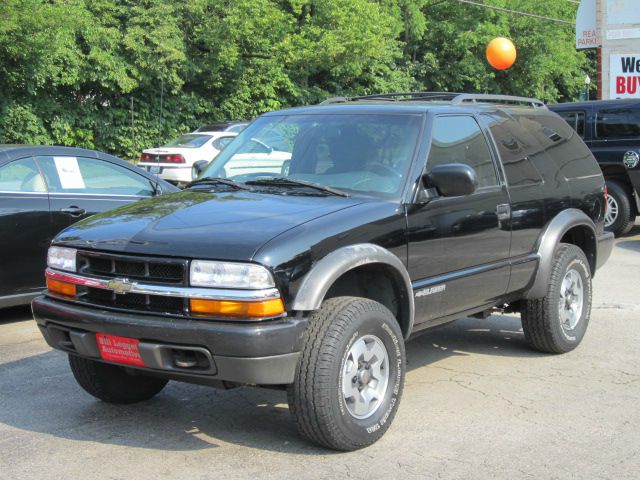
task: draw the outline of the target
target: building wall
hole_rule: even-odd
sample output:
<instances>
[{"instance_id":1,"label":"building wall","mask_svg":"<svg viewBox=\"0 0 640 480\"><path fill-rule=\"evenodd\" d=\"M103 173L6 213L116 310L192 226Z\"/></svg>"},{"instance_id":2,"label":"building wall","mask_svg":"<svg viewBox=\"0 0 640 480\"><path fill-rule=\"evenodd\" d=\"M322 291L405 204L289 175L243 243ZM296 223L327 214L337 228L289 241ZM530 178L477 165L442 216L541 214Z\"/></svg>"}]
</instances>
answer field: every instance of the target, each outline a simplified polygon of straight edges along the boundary
<instances>
[{"instance_id":1,"label":"building wall","mask_svg":"<svg viewBox=\"0 0 640 480\"><path fill-rule=\"evenodd\" d=\"M599 0L599 31L602 47L602 99L621 98L640 98L640 0Z\"/></svg>"}]
</instances>

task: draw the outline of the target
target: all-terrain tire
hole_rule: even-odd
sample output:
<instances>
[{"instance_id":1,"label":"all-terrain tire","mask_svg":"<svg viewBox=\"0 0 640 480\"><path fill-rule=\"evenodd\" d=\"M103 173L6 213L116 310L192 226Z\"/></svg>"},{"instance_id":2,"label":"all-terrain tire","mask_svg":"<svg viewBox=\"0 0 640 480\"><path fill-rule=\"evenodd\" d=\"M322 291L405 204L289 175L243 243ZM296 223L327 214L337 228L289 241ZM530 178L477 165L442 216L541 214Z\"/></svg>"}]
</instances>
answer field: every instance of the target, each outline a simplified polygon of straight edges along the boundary
<instances>
[{"instance_id":1,"label":"all-terrain tire","mask_svg":"<svg viewBox=\"0 0 640 480\"><path fill-rule=\"evenodd\" d=\"M397 321L388 309L379 303L368 299L353 297L337 297L326 300L319 309L311 315L293 385L288 388L289 407L300 434L318 445L336 450L349 451L363 448L377 441L388 429L398 408L404 383L405 365L405 353L402 333ZM359 376L344 375L352 368L356 368L354 358L365 358L353 354L361 344L371 349L383 346L387 359L387 365L383 369L379 363L377 373L387 371L386 391L378 394L379 400L361 405L368 405L372 412L367 412L359 418L353 413L355 397L345 397L343 381L353 381L353 388L360 388L356 380ZM363 369L369 369L368 361L363 361ZM369 382L363 388L363 399L367 391ZM357 374L369 375L358 367Z\"/></svg>"},{"instance_id":2,"label":"all-terrain tire","mask_svg":"<svg viewBox=\"0 0 640 480\"><path fill-rule=\"evenodd\" d=\"M69 362L73 375L80 386L87 392L97 398L108 403L127 404L139 402L150 399L162 390L168 381L163 379L140 375L132 375L127 372L124 367L102 363L73 355L69 355Z\"/></svg>"},{"instance_id":3,"label":"all-terrain tire","mask_svg":"<svg viewBox=\"0 0 640 480\"><path fill-rule=\"evenodd\" d=\"M623 235L629 232L634 225L635 221L635 210L632 205L630 197L623 185L618 182L611 180L606 180L608 194L615 203L617 207L617 213L613 221L610 225L605 226L606 230L614 233L616 237Z\"/></svg>"},{"instance_id":4,"label":"all-terrain tire","mask_svg":"<svg viewBox=\"0 0 640 480\"><path fill-rule=\"evenodd\" d=\"M560 244L555 252L550 280L545 297L538 299L524 300L521 315L522 325L526 340L533 349L548 353L565 353L574 349L579 345L585 334L590 316L592 295L591 272L586 256L580 248L571 244ZM564 280L569 276L578 280L568 271L573 271L579 276L582 292L582 303L579 314L575 315L576 323L572 327L562 316L562 309L571 310L567 307L574 294L566 294L568 286L573 283L569 280Z\"/></svg>"}]
</instances>

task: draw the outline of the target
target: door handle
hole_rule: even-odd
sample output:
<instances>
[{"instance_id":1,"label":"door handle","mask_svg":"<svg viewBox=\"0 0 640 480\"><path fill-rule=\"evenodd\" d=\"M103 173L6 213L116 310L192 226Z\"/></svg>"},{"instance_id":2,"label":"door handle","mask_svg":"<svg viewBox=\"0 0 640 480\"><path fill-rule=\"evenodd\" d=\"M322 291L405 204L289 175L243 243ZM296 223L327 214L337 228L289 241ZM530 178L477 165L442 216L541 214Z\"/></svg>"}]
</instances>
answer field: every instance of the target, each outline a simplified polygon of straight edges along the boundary
<instances>
[{"instance_id":1,"label":"door handle","mask_svg":"<svg viewBox=\"0 0 640 480\"><path fill-rule=\"evenodd\" d=\"M497 216L500 221L506 220L510 219L511 213L510 205L508 204L498 204L496 210Z\"/></svg>"},{"instance_id":2,"label":"door handle","mask_svg":"<svg viewBox=\"0 0 640 480\"><path fill-rule=\"evenodd\" d=\"M70 206L70 207L59 210L63 213L66 213L72 216L78 216L82 215L87 212L86 211L86 210L76 206Z\"/></svg>"}]
</instances>

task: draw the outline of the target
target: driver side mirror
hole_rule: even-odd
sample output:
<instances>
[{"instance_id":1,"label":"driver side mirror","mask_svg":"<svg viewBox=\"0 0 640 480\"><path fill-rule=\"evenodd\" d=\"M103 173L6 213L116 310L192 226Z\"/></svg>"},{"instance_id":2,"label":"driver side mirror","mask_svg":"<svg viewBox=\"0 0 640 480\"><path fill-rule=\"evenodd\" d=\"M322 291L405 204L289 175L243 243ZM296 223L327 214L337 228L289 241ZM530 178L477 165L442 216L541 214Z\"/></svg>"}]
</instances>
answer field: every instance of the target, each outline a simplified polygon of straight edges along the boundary
<instances>
[{"instance_id":1,"label":"driver side mirror","mask_svg":"<svg viewBox=\"0 0 640 480\"><path fill-rule=\"evenodd\" d=\"M192 166L192 180L193 180L197 179L204 170L209 164L209 162L205 160L197 160Z\"/></svg>"},{"instance_id":2,"label":"driver side mirror","mask_svg":"<svg viewBox=\"0 0 640 480\"><path fill-rule=\"evenodd\" d=\"M477 174L473 168L468 165L459 163L451 163L434 166L429 173L423 175L423 182L426 188L435 187L441 196L447 197L462 196L469 195L475 192L478 186Z\"/></svg>"}]
</instances>

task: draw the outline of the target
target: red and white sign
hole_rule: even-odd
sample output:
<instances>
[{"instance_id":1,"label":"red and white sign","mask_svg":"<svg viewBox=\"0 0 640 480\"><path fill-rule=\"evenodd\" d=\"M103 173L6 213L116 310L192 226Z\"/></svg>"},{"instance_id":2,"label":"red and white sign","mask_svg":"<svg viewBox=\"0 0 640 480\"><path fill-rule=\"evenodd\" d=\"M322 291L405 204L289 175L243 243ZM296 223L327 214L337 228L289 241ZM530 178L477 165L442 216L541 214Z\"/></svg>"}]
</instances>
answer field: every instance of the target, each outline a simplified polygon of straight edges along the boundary
<instances>
[{"instance_id":1,"label":"red and white sign","mask_svg":"<svg viewBox=\"0 0 640 480\"><path fill-rule=\"evenodd\" d=\"M596 18L596 0L582 0L578 8L576 20L576 49L583 49L596 48L600 45L597 37Z\"/></svg>"},{"instance_id":2,"label":"red and white sign","mask_svg":"<svg viewBox=\"0 0 640 480\"><path fill-rule=\"evenodd\" d=\"M610 55L610 99L627 98L640 98L640 53L638 54L614 54Z\"/></svg>"},{"instance_id":3,"label":"red and white sign","mask_svg":"<svg viewBox=\"0 0 640 480\"><path fill-rule=\"evenodd\" d=\"M140 355L138 346L139 340L135 339L110 335L106 334L98 333L96 339L101 356L104 360L131 365L140 366L146 366Z\"/></svg>"}]
</instances>

